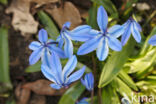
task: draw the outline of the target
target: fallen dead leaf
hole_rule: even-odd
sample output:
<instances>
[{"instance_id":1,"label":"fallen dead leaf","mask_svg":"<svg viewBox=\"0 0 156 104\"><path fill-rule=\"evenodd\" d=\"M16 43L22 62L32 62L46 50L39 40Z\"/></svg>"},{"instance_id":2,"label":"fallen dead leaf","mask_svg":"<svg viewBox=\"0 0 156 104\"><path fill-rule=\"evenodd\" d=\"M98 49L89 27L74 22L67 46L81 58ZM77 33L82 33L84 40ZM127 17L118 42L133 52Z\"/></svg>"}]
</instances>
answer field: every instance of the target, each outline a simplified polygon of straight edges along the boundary
<instances>
[{"instance_id":1,"label":"fallen dead leaf","mask_svg":"<svg viewBox=\"0 0 156 104\"><path fill-rule=\"evenodd\" d=\"M80 14L77 8L70 2L65 2L63 8L62 6L58 8L57 7L53 9L45 9L54 19L57 23L60 28L62 28L62 25L66 22L68 21L71 22L71 29L81 24L82 22Z\"/></svg>"},{"instance_id":2,"label":"fallen dead leaf","mask_svg":"<svg viewBox=\"0 0 156 104\"><path fill-rule=\"evenodd\" d=\"M29 104L46 104L46 97L42 95L38 95L34 94L31 99Z\"/></svg>"},{"instance_id":3,"label":"fallen dead leaf","mask_svg":"<svg viewBox=\"0 0 156 104\"><path fill-rule=\"evenodd\" d=\"M33 16L31 15L29 11L30 9L30 5L29 0L13 0L10 7L6 9L6 13L8 14L13 13L13 15L12 24L15 30L17 30L21 31L22 35L26 36L24 35L28 34L33 34L37 32L38 26L38 22L34 20Z\"/></svg>"},{"instance_id":4,"label":"fallen dead leaf","mask_svg":"<svg viewBox=\"0 0 156 104\"><path fill-rule=\"evenodd\" d=\"M54 89L50 87L51 82L43 79L39 79L41 80L38 80L34 82L24 84L22 87L33 91L35 93L41 95L51 95L55 96L62 95L65 91L65 89L57 90Z\"/></svg>"},{"instance_id":5,"label":"fallen dead leaf","mask_svg":"<svg viewBox=\"0 0 156 104\"><path fill-rule=\"evenodd\" d=\"M17 99L17 104L27 104L29 100L31 92L29 89L24 89L20 86L22 85L18 85L15 90L15 94Z\"/></svg>"},{"instance_id":6,"label":"fallen dead leaf","mask_svg":"<svg viewBox=\"0 0 156 104\"><path fill-rule=\"evenodd\" d=\"M30 2L38 4L34 7L36 8L40 8L39 7L46 4L55 3L59 2L59 0L30 0Z\"/></svg>"}]
</instances>

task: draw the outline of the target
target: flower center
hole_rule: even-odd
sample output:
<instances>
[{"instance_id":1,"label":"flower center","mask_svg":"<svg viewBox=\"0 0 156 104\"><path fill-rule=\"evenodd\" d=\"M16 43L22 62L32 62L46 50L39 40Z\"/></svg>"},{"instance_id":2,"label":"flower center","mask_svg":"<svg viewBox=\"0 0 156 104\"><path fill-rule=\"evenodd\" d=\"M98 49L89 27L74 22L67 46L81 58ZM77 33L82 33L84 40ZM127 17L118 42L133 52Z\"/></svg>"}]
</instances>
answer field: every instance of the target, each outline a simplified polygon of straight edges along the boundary
<instances>
[{"instance_id":1,"label":"flower center","mask_svg":"<svg viewBox=\"0 0 156 104\"><path fill-rule=\"evenodd\" d=\"M47 42L49 43L44 43L43 45L44 47L48 47L48 45L57 44L59 43L57 42Z\"/></svg>"}]
</instances>

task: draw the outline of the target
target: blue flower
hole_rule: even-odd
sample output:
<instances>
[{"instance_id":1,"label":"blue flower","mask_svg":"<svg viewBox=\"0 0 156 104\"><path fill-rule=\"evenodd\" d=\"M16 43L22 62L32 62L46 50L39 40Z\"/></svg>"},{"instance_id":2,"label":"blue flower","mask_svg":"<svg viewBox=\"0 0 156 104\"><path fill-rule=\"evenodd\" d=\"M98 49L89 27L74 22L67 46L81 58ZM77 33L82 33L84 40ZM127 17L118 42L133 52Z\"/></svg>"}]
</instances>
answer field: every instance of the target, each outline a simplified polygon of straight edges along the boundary
<instances>
[{"instance_id":1,"label":"blue flower","mask_svg":"<svg viewBox=\"0 0 156 104\"><path fill-rule=\"evenodd\" d=\"M90 104L85 100L88 98L84 98L82 99L78 102L75 104Z\"/></svg>"},{"instance_id":2,"label":"blue flower","mask_svg":"<svg viewBox=\"0 0 156 104\"><path fill-rule=\"evenodd\" d=\"M65 87L65 88L69 86L69 84L81 78L84 72L86 67L85 66L79 70L75 72L72 74L71 74L74 70L77 64L77 60L76 56L72 56L69 60L65 66L63 70L62 71L62 66L59 58L57 54L53 52L52 52L50 60L50 67L47 67L47 66L43 64L41 67L41 70L45 77L51 81L55 83L50 84L51 87L55 89L59 89L63 87Z\"/></svg>"},{"instance_id":3,"label":"blue flower","mask_svg":"<svg viewBox=\"0 0 156 104\"><path fill-rule=\"evenodd\" d=\"M61 48L56 47L56 44L58 44L58 42L56 42L50 39L48 41L48 38L47 31L43 29L42 28L39 32L39 41L41 42L35 41L33 41L29 46L30 49L33 50L33 53L30 55L29 60L30 65L35 64L41 57L43 64L47 64L47 65L49 64L48 60L51 52L55 52L62 58L64 58L65 57L64 52Z\"/></svg>"},{"instance_id":4,"label":"blue flower","mask_svg":"<svg viewBox=\"0 0 156 104\"><path fill-rule=\"evenodd\" d=\"M84 80L81 78L81 83L86 87L88 91L92 91L94 88L94 77L92 73L88 73L87 75L86 73Z\"/></svg>"},{"instance_id":5,"label":"blue flower","mask_svg":"<svg viewBox=\"0 0 156 104\"><path fill-rule=\"evenodd\" d=\"M109 50L109 46L112 50L119 51L123 50L122 49L122 46L119 40L117 39L116 38L120 36L123 32L122 26L118 25L116 25L107 30L108 18L108 16L105 10L101 5L98 9L97 18L97 22L100 29L100 31L95 30L91 30L90 33L91 33L90 35L94 37L90 39L85 42L79 49L77 53L78 55L82 55L87 54L95 50L96 50L96 53L99 60L102 61L106 59L108 55Z\"/></svg>"},{"instance_id":6,"label":"blue flower","mask_svg":"<svg viewBox=\"0 0 156 104\"><path fill-rule=\"evenodd\" d=\"M132 34L132 35L137 42L140 43L141 41L141 37L140 33L142 30L141 31L141 27L131 16L127 21L127 22L122 25L122 26L124 30L123 35L122 33L121 41L122 45L125 45L129 38L131 34Z\"/></svg>"},{"instance_id":7,"label":"blue flower","mask_svg":"<svg viewBox=\"0 0 156 104\"><path fill-rule=\"evenodd\" d=\"M156 46L156 35L154 35L149 39L148 43L154 46Z\"/></svg>"},{"instance_id":8,"label":"blue flower","mask_svg":"<svg viewBox=\"0 0 156 104\"><path fill-rule=\"evenodd\" d=\"M79 26L71 31L69 31L70 23L71 22L66 22L63 26L61 31L60 34L60 35L57 40L59 42L59 46L61 49L64 44L64 52L66 56L66 57L70 58L73 54L73 45L71 40L81 41L85 41L89 39L91 36L87 34L90 30L91 28L90 26L86 25Z\"/></svg>"}]
</instances>

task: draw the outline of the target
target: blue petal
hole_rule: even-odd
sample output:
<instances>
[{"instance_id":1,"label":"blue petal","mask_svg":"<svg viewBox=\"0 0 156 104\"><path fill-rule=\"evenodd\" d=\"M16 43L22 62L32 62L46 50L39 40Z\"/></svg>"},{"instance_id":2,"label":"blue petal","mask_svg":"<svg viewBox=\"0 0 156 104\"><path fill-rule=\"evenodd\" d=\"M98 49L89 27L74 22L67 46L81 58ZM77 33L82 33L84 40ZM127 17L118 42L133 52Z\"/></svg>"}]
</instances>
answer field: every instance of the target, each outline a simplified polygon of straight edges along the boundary
<instances>
[{"instance_id":1,"label":"blue petal","mask_svg":"<svg viewBox=\"0 0 156 104\"><path fill-rule=\"evenodd\" d=\"M54 89L58 90L62 88L58 85L56 84L50 84L50 86Z\"/></svg>"},{"instance_id":2,"label":"blue petal","mask_svg":"<svg viewBox=\"0 0 156 104\"><path fill-rule=\"evenodd\" d=\"M100 6L98 9L97 18L98 25L101 31L105 32L107 27L108 21L108 17L107 13L103 7L104 6Z\"/></svg>"},{"instance_id":3,"label":"blue petal","mask_svg":"<svg viewBox=\"0 0 156 104\"><path fill-rule=\"evenodd\" d=\"M122 45L125 45L129 38L131 34L131 24L130 23L126 25L125 30L121 38L121 41Z\"/></svg>"},{"instance_id":4,"label":"blue petal","mask_svg":"<svg viewBox=\"0 0 156 104\"><path fill-rule=\"evenodd\" d=\"M72 58L73 52L73 45L71 40L69 39L71 38L66 35L65 37L65 41L64 50L66 57L70 58L71 56Z\"/></svg>"},{"instance_id":5,"label":"blue petal","mask_svg":"<svg viewBox=\"0 0 156 104\"><path fill-rule=\"evenodd\" d=\"M55 52L60 58L66 58L66 57L63 50L61 48L51 45L49 45L48 48L49 48L51 52Z\"/></svg>"},{"instance_id":6,"label":"blue petal","mask_svg":"<svg viewBox=\"0 0 156 104\"><path fill-rule=\"evenodd\" d=\"M117 51L121 51L122 49L122 45L120 41L114 37L109 36L108 39L108 44L111 49Z\"/></svg>"},{"instance_id":7,"label":"blue petal","mask_svg":"<svg viewBox=\"0 0 156 104\"><path fill-rule=\"evenodd\" d=\"M71 75L71 73L75 68L77 64L77 59L75 55L71 57L65 66L63 70L64 80L64 82L70 73Z\"/></svg>"},{"instance_id":8,"label":"blue petal","mask_svg":"<svg viewBox=\"0 0 156 104\"><path fill-rule=\"evenodd\" d=\"M149 40L148 43L154 46L156 46L156 35L152 36Z\"/></svg>"},{"instance_id":9,"label":"blue petal","mask_svg":"<svg viewBox=\"0 0 156 104\"><path fill-rule=\"evenodd\" d=\"M94 77L92 73L90 72L88 75L89 82L89 86L92 91L94 87Z\"/></svg>"},{"instance_id":10,"label":"blue petal","mask_svg":"<svg viewBox=\"0 0 156 104\"><path fill-rule=\"evenodd\" d=\"M132 23L132 27L131 28L132 34L135 40L139 43L141 42L141 37L140 33L135 24L136 23Z\"/></svg>"},{"instance_id":11,"label":"blue petal","mask_svg":"<svg viewBox=\"0 0 156 104\"><path fill-rule=\"evenodd\" d=\"M71 83L80 79L84 73L86 68L86 66L85 66L79 70L75 72L69 77L68 82L69 83Z\"/></svg>"},{"instance_id":12,"label":"blue petal","mask_svg":"<svg viewBox=\"0 0 156 104\"><path fill-rule=\"evenodd\" d=\"M55 52L51 52L50 65L52 66L50 66L53 72L53 74L54 72L56 76L60 83L62 83L62 67L59 57Z\"/></svg>"},{"instance_id":13,"label":"blue petal","mask_svg":"<svg viewBox=\"0 0 156 104\"><path fill-rule=\"evenodd\" d=\"M38 50L36 49L40 48L41 44L37 41L35 41L31 42L31 44L29 45L29 49L34 50Z\"/></svg>"},{"instance_id":14,"label":"blue petal","mask_svg":"<svg viewBox=\"0 0 156 104\"><path fill-rule=\"evenodd\" d=\"M41 71L46 78L55 83L58 83L59 82L55 76L55 72L54 74L51 69L48 67L42 64L41 67Z\"/></svg>"},{"instance_id":15,"label":"blue petal","mask_svg":"<svg viewBox=\"0 0 156 104\"><path fill-rule=\"evenodd\" d=\"M82 55L87 54L95 50L98 46L100 42L101 37L96 37L90 40L86 41L87 42L82 45L81 46L78 51L77 53L78 55Z\"/></svg>"},{"instance_id":16,"label":"blue petal","mask_svg":"<svg viewBox=\"0 0 156 104\"><path fill-rule=\"evenodd\" d=\"M82 34L90 31L91 29L91 27L87 25L82 25L77 27L70 32L73 34Z\"/></svg>"},{"instance_id":17,"label":"blue petal","mask_svg":"<svg viewBox=\"0 0 156 104\"><path fill-rule=\"evenodd\" d=\"M36 63L40 58L43 50L42 51L43 47L40 47L40 48L36 50L30 55L29 60L30 65L32 65Z\"/></svg>"},{"instance_id":18,"label":"blue petal","mask_svg":"<svg viewBox=\"0 0 156 104\"><path fill-rule=\"evenodd\" d=\"M141 33L142 30L140 24L135 21L134 23L137 30L138 29Z\"/></svg>"},{"instance_id":19,"label":"blue petal","mask_svg":"<svg viewBox=\"0 0 156 104\"><path fill-rule=\"evenodd\" d=\"M63 24L63 28L69 28L71 24L70 22L65 22L67 23Z\"/></svg>"},{"instance_id":20,"label":"blue petal","mask_svg":"<svg viewBox=\"0 0 156 104\"><path fill-rule=\"evenodd\" d=\"M109 50L106 40L107 39L105 39L101 41L97 49L96 54L99 60L102 61L103 61L107 58Z\"/></svg>"},{"instance_id":21,"label":"blue petal","mask_svg":"<svg viewBox=\"0 0 156 104\"><path fill-rule=\"evenodd\" d=\"M64 40L61 36L60 34L57 39L59 49L60 48L62 48L64 43Z\"/></svg>"},{"instance_id":22,"label":"blue petal","mask_svg":"<svg viewBox=\"0 0 156 104\"><path fill-rule=\"evenodd\" d=\"M41 58L42 60L42 64L46 65L46 66L50 67L50 54L48 50L49 49L44 49L44 50L43 54Z\"/></svg>"},{"instance_id":23,"label":"blue petal","mask_svg":"<svg viewBox=\"0 0 156 104\"><path fill-rule=\"evenodd\" d=\"M40 42L45 43L48 39L47 31L45 29L41 29L39 32L39 38Z\"/></svg>"},{"instance_id":24,"label":"blue petal","mask_svg":"<svg viewBox=\"0 0 156 104\"><path fill-rule=\"evenodd\" d=\"M112 26L112 27L108 29L108 33L112 36L116 37L117 38L123 34L124 32L124 28L122 26L118 25L116 25Z\"/></svg>"}]
</instances>

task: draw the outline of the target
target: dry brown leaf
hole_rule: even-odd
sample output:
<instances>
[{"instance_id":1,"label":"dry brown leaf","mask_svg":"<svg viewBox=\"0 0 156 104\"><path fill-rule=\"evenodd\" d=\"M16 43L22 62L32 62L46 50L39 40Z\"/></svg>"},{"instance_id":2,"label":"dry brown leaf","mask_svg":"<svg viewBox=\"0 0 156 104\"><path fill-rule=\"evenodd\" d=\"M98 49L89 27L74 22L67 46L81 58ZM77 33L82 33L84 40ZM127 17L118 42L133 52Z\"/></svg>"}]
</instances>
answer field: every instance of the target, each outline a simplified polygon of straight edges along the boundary
<instances>
[{"instance_id":1,"label":"dry brown leaf","mask_svg":"<svg viewBox=\"0 0 156 104\"><path fill-rule=\"evenodd\" d=\"M38 4L34 7L37 8L43 5L53 3L59 2L59 0L30 0L30 2Z\"/></svg>"},{"instance_id":2,"label":"dry brown leaf","mask_svg":"<svg viewBox=\"0 0 156 104\"><path fill-rule=\"evenodd\" d=\"M77 8L70 2L65 2L63 7L56 8L52 9L46 9L47 12L52 16L59 26L61 29L62 27L62 25L66 22L68 21L71 22L71 29L77 26L82 23L81 17L79 12Z\"/></svg>"},{"instance_id":3,"label":"dry brown leaf","mask_svg":"<svg viewBox=\"0 0 156 104\"><path fill-rule=\"evenodd\" d=\"M37 95L35 93L32 97L32 99L31 99L29 104L46 104L46 97L42 95Z\"/></svg>"},{"instance_id":4,"label":"dry brown leaf","mask_svg":"<svg viewBox=\"0 0 156 104\"><path fill-rule=\"evenodd\" d=\"M8 14L13 13L13 15L12 24L15 30L17 30L21 31L22 35L31 34L33 34L37 32L38 26L38 22L34 20L33 16L31 15L29 11L30 7L30 5L29 0L13 0L10 7L6 9L6 13Z\"/></svg>"},{"instance_id":5,"label":"dry brown leaf","mask_svg":"<svg viewBox=\"0 0 156 104\"><path fill-rule=\"evenodd\" d=\"M23 87L24 88L31 90L35 93L41 95L53 95L54 96L61 95L66 91L64 89L58 90L52 89L50 86L51 82L43 79L39 79L41 80L38 80L34 82L24 84Z\"/></svg>"},{"instance_id":6,"label":"dry brown leaf","mask_svg":"<svg viewBox=\"0 0 156 104\"><path fill-rule=\"evenodd\" d=\"M18 85L15 90L15 94L17 99L17 104L27 104L29 100L31 92L29 89L25 89L21 88L21 85Z\"/></svg>"}]
</instances>

